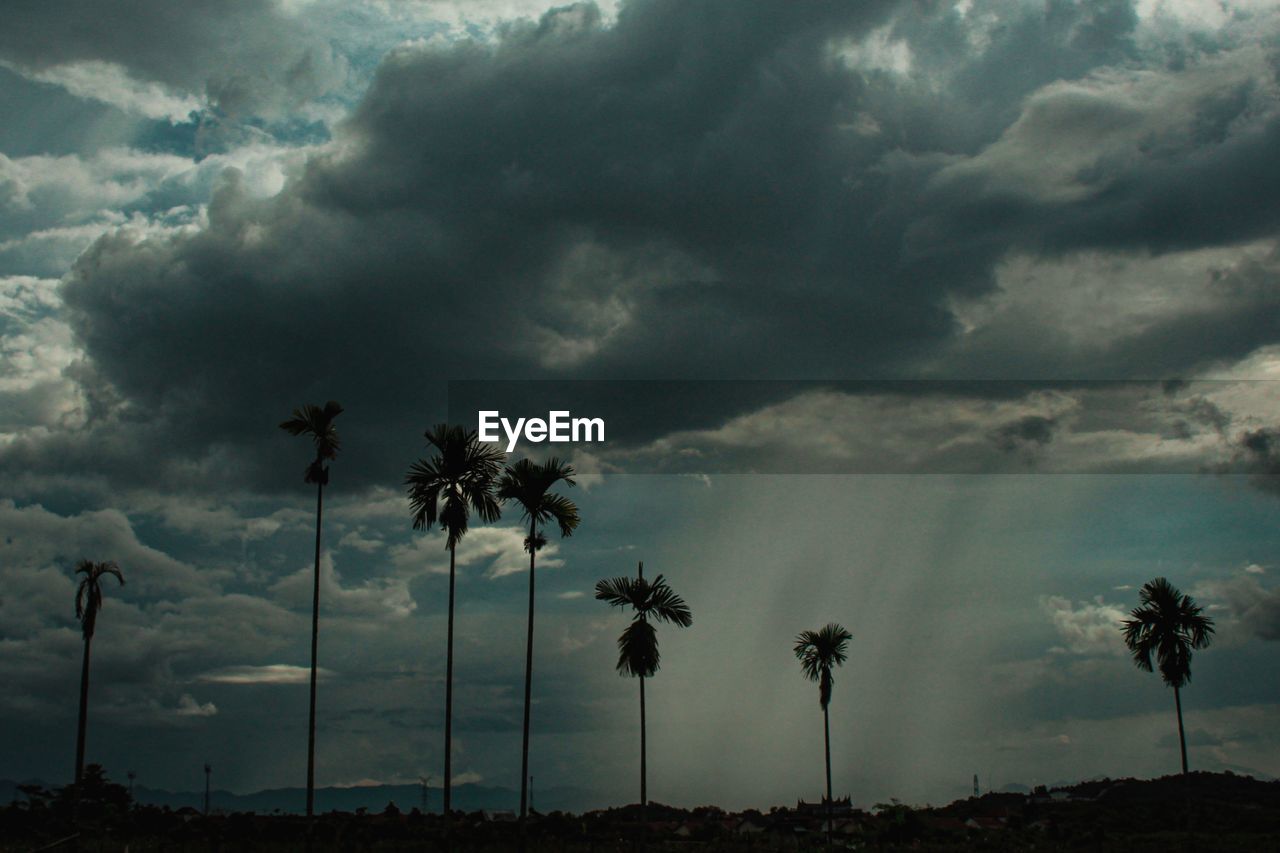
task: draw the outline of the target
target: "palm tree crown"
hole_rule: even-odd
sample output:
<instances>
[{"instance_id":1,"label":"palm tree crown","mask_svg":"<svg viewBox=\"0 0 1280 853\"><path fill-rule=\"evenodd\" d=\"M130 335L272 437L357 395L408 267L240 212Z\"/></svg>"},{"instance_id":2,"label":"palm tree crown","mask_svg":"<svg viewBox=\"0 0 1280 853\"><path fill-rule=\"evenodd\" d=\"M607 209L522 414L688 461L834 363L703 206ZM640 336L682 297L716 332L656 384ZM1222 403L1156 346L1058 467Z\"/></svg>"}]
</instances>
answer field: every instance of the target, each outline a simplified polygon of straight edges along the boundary
<instances>
[{"instance_id":1,"label":"palm tree crown","mask_svg":"<svg viewBox=\"0 0 1280 853\"><path fill-rule=\"evenodd\" d=\"M101 580L104 575L113 575L122 586L125 582L121 571L115 561L97 562L83 559L77 564L76 573L84 575L79 584L75 600L75 608L76 618L80 621L84 638L91 639L95 633L97 615L103 604Z\"/></svg>"},{"instance_id":2,"label":"palm tree crown","mask_svg":"<svg viewBox=\"0 0 1280 853\"><path fill-rule=\"evenodd\" d=\"M521 506L524 520L530 521L533 539L526 539L526 549L537 551L545 544L545 538L536 532L537 528L553 521L557 524L563 537L569 537L580 522L578 508L572 501L562 495L549 492L550 488L561 481L570 486L574 485L573 467L553 457L540 464L525 458L507 467L499 481L497 495L502 501L512 500Z\"/></svg>"},{"instance_id":3,"label":"palm tree crown","mask_svg":"<svg viewBox=\"0 0 1280 853\"><path fill-rule=\"evenodd\" d=\"M447 534L446 548L453 548L467 531L470 512L474 510L486 523L496 521L500 515L500 507L493 493L493 485L506 456L495 446L480 442L475 431L465 432L461 426L440 424L426 431L425 437L437 452L432 459L415 461L406 477L415 529L429 530L438 522Z\"/></svg>"},{"instance_id":4,"label":"palm tree crown","mask_svg":"<svg viewBox=\"0 0 1280 853\"><path fill-rule=\"evenodd\" d=\"M809 680L818 682L820 686L820 705L825 710L831 701L833 682L833 667L843 664L847 658L847 642L853 637L849 631L837 623L830 623L817 631L805 631L798 635L795 641L794 652L801 663L804 674Z\"/></svg>"},{"instance_id":5,"label":"palm tree crown","mask_svg":"<svg viewBox=\"0 0 1280 853\"><path fill-rule=\"evenodd\" d=\"M304 482L325 485L328 481L328 470L323 461L335 459L340 446L340 441L333 420L344 411L340 403L330 400L322 408L310 403L294 410L290 418L279 424L280 428L295 436L306 434L312 436L316 450L316 457L306 470Z\"/></svg>"},{"instance_id":6,"label":"palm tree crown","mask_svg":"<svg viewBox=\"0 0 1280 853\"><path fill-rule=\"evenodd\" d=\"M1122 622L1125 644L1132 651L1135 666L1150 673L1157 666L1165 683L1172 687L1181 688L1191 680L1190 663L1193 650L1203 649L1210 644L1214 630L1212 618L1201 615L1203 608L1161 576L1143 585L1139 595L1141 606L1131 611L1131 618Z\"/></svg>"},{"instance_id":7,"label":"palm tree crown","mask_svg":"<svg viewBox=\"0 0 1280 853\"><path fill-rule=\"evenodd\" d=\"M619 674L651 678L659 667L659 653L655 628L648 618L688 628L692 623L691 611L681 597L668 586L662 575L658 575L651 583L643 578L621 577L599 581L596 585L596 598L617 607L631 606L635 616L618 640L619 656L617 668Z\"/></svg>"}]
</instances>

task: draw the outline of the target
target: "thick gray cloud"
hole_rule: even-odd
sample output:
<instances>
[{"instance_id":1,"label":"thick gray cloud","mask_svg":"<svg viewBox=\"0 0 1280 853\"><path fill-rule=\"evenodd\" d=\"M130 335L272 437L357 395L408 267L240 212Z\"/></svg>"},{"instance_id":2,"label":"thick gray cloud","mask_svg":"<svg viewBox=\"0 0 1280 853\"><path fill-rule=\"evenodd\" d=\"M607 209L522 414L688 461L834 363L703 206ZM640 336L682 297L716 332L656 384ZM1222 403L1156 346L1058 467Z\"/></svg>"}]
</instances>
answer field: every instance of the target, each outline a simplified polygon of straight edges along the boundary
<instances>
[{"instance_id":1,"label":"thick gray cloud","mask_svg":"<svg viewBox=\"0 0 1280 853\"><path fill-rule=\"evenodd\" d=\"M1255 42L1225 29L1216 48L1172 59L1125 5L984 6L966 13L882 4L684 4L652 0L625 5L611 27L587 4L508 26L495 41L406 46L389 54L338 140L271 198L255 197L232 172L215 192L201 231L148 238L104 236L80 259L64 287L68 318L97 372L184 455L230 454L229 476L278 477L261 446L285 401L334 396L347 404L353 446L402 447L443 404L437 379L460 375L653 377L979 375L1154 375L1188 371L1270 342L1272 259L1215 278L1204 260L1161 317L1121 316L1110 339L1086 351L1056 321L1073 281L1036 296L1016 296L1041 276L1008 267L1011 256L1072 270L1083 250L1134 264L1124 281L1138 295L1169 293L1143 258L1257 240L1275 231L1269 205L1252 203L1277 179L1268 141L1278 128L1273 60ZM393 472L370 453L351 467L383 480ZM1231 335L1190 335L1189 328L1207 320Z\"/></svg>"},{"instance_id":2,"label":"thick gray cloud","mask_svg":"<svg viewBox=\"0 0 1280 853\"><path fill-rule=\"evenodd\" d=\"M1246 636L1252 635L1263 640L1273 641L1280 640L1280 589L1264 585L1257 574L1248 573L1229 579L1203 584L1203 592L1225 603L1231 617Z\"/></svg>"}]
</instances>

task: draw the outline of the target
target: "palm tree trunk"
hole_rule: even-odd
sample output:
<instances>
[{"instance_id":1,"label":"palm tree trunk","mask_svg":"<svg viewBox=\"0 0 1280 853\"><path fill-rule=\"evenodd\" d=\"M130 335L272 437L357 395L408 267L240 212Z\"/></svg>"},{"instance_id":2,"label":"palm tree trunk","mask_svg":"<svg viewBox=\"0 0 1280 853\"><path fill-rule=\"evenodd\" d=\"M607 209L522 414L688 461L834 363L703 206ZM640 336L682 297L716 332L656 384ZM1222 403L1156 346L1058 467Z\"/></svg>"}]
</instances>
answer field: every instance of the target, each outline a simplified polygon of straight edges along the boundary
<instances>
[{"instance_id":1,"label":"palm tree trunk","mask_svg":"<svg viewBox=\"0 0 1280 853\"><path fill-rule=\"evenodd\" d=\"M319 597L320 593L320 568L323 482L317 486L317 511L313 589L313 605L311 638L310 687L307 766L306 814L309 823L314 813L315 758L317 662Z\"/></svg>"},{"instance_id":2,"label":"palm tree trunk","mask_svg":"<svg viewBox=\"0 0 1280 853\"><path fill-rule=\"evenodd\" d=\"M640 766L641 784L640 788L641 850L645 849L647 837L647 753L646 730L645 678L642 674L639 678L640 686L640 713L641 747Z\"/></svg>"},{"instance_id":3,"label":"palm tree trunk","mask_svg":"<svg viewBox=\"0 0 1280 853\"><path fill-rule=\"evenodd\" d=\"M536 520L531 519L529 545L530 560L529 573L529 597L527 631L526 661L523 724L521 776L520 817L522 824L527 816L528 778L528 762L530 723L534 624L535 560ZM521 831L522 847L525 833Z\"/></svg>"},{"instance_id":4,"label":"palm tree trunk","mask_svg":"<svg viewBox=\"0 0 1280 853\"><path fill-rule=\"evenodd\" d=\"M77 801L79 788L83 775L85 756L89 678L91 643L91 636L85 636L84 641L80 690L75 769L74 780Z\"/></svg>"},{"instance_id":5,"label":"palm tree trunk","mask_svg":"<svg viewBox=\"0 0 1280 853\"><path fill-rule=\"evenodd\" d=\"M828 707L824 705L824 736L826 779L827 844L829 850L832 843L832 793L831 770L829 724L829 714Z\"/></svg>"},{"instance_id":6,"label":"palm tree trunk","mask_svg":"<svg viewBox=\"0 0 1280 853\"><path fill-rule=\"evenodd\" d=\"M1180 689L1175 685L1175 697L1181 753L1181 766L1183 775L1188 774L1188 768L1186 746L1181 705L1180 700Z\"/></svg>"},{"instance_id":7,"label":"palm tree trunk","mask_svg":"<svg viewBox=\"0 0 1280 853\"><path fill-rule=\"evenodd\" d=\"M455 568L456 544L450 547L450 558L447 636L446 686L444 772L443 791L443 806L446 834L449 830L451 809L451 745L454 626Z\"/></svg>"}]
</instances>

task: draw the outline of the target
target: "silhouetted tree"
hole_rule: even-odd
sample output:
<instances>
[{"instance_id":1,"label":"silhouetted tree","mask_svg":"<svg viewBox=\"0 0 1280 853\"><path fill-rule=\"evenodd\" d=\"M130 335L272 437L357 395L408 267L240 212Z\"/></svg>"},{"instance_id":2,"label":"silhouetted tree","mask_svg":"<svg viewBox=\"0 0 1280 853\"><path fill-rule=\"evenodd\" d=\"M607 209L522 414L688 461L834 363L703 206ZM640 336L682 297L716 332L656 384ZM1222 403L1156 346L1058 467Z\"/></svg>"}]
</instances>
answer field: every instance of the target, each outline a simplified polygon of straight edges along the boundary
<instances>
[{"instance_id":1,"label":"silhouetted tree","mask_svg":"<svg viewBox=\"0 0 1280 853\"><path fill-rule=\"evenodd\" d=\"M613 606L632 608L634 618L618 639L619 656L616 669L621 674L639 678L641 737L640 787L641 821L645 822L645 808L647 804L647 779L645 679L654 675L659 667L660 658L656 630L649 618L688 628L692 622L691 611L681 597L672 590L660 574L651 583L645 580L641 561L636 578L622 577L599 581L595 588L595 597Z\"/></svg>"},{"instance_id":2,"label":"silhouetted tree","mask_svg":"<svg viewBox=\"0 0 1280 853\"><path fill-rule=\"evenodd\" d=\"M340 442L333 420L343 412L343 407L335 401L329 401L322 408L310 403L294 410L291 418L281 423L280 428L295 436L310 435L314 442L316 455L305 471L304 482L317 484L316 527L313 590L307 766L306 815L311 818L314 812L316 686L317 672L318 619L320 584L320 567L323 491L329 480L329 468L324 462L335 459L340 447Z\"/></svg>"},{"instance_id":3,"label":"silhouetted tree","mask_svg":"<svg viewBox=\"0 0 1280 853\"><path fill-rule=\"evenodd\" d=\"M426 431L425 438L437 452L429 459L419 460L412 465L406 477L414 529L429 530L438 522L446 534L446 547L449 552L449 583L447 635L443 811L447 825L451 809L451 737L456 546L468 529L470 511L474 510L483 521L492 523L500 517L500 507L492 491L506 455L496 447L479 441L476 432L465 432L462 427L440 424Z\"/></svg>"},{"instance_id":4,"label":"silhouetted tree","mask_svg":"<svg viewBox=\"0 0 1280 853\"><path fill-rule=\"evenodd\" d=\"M90 819L100 819L109 815L118 817L126 815L133 800L125 786L109 781L102 765L90 761L85 766L79 783L59 789L54 793L57 811L64 812L68 807L81 816Z\"/></svg>"},{"instance_id":5,"label":"silhouetted tree","mask_svg":"<svg viewBox=\"0 0 1280 853\"><path fill-rule=\"evenodd\" d=\"M78 791L84 776L84 769L91 646L96 627L97 616L103 604L102 580L104 575L114 575L122 586L125 580L117 564L112 561L98 562L82 559L77 565L75 573L83 576L78 585L75 601L75 614L82 627L83 648L74 783Z\"/></svg>"},{"instance_id":6,"label":"silhouetted tree","mask_svg":"<svg viewBox=\"0 0 1280 853\"><path fill-rule=\"evenodd\" d=\"M539 531L539 526L553 521L557 524L563 537L569 537L580 522L578 507L566 497L549 491L556 483L574 486L573 467L554 457L540 464L524 458L506 468L498 484L498 497L503 501L513 501L521 507L523 518L528 520L530 532L524 544L530 556L529 586L521 773L520 817L522 821L527 815L528 791L528 756L530 723L536 551L546 544L546 539Z\"/></svg>"},{"instance_id":7,"label":"silhouetted tree","mask_svg":"<svg viewBox=\"0 0 1280 853\"><path fill-rule=\"evenodd\" d=\"M831 846L832 818L832 795L829 720L829 704L832 696L833 678L833 668L843 664L847 658L846 647L852 636L844 627L836 623L830 623L817 631L804 631L795 639L794 652L801 664L804 673L808 680L819 682L819 698L824 717L824 737L826 780L827 845Z\"/></svg>"},{"instance_id":8,"label":"silhouetted tree","mask_svg":"<svg viewBox=\"0 0 1280 853\"><path fill-rule=\"evenodd\" d=\"M1162 577L1157 577L1143 586L1139 594L1140 606L1131 611L1131 618L1123 622L1123 636L1137 667L1147 672L1153 672L1153 658L1165 683L1174 689L1183 775L1188 772L1187 755L1179 690L1191 680L1190 664L1192 651L1208 647L1214 632L1213 620L1201 614L1202 608Z\"/></svg>"}]
</instances>

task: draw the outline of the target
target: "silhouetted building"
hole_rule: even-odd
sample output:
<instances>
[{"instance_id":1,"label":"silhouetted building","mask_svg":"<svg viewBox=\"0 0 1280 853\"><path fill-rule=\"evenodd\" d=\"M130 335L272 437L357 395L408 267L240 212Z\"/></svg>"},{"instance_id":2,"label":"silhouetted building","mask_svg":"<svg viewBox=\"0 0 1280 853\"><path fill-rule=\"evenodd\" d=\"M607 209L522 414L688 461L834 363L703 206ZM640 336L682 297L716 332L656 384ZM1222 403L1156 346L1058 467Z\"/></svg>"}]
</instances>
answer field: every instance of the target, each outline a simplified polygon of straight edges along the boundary
<instances>
[{"instance_id":1,"label":"silhouetted building","mask_svg":"<svg viewBox=\"0 0 1280 853\"><path fill-rule=\"evenodd\" d=\"M827 805L825 799L818 803L808 803L802 800L797 801L796 812L802 815L824 817L827 813ZM836 815L850 814L853 810L851 803L851 796L847 795L845 797L833 799L831 803L831 814Z\"/></svg>"}]
</instances>

